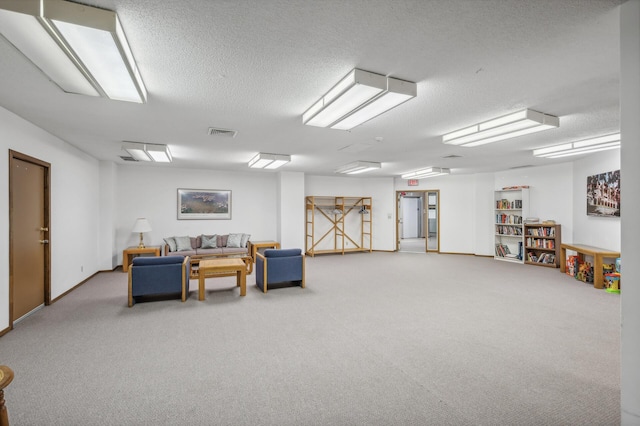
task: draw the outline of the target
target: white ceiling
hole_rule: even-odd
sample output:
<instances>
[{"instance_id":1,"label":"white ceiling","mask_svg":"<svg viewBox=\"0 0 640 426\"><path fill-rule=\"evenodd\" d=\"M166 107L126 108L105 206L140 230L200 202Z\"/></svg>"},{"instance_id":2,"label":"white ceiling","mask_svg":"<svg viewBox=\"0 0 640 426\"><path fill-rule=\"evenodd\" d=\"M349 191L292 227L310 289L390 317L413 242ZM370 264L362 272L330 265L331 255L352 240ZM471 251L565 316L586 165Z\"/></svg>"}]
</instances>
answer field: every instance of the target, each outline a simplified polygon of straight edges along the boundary
<instances>
[{"instance_id":1,"label":"white ceiling","mask_svg":"<svg viewBox=\"0 0 640 426\"><path fill-rule=\"evenodd\" d=\"M619 131L619 0L92 0L85 4L117 11L149 94L147 104L128 103L64 93L1 36L0 41L0 105L99 159L123 164L122 140L168 144L175 158L168 167L247 171L247 163L258 151L292 155L292 161L280 170L332 175L337 167L354 160L382 161L383 167L367 176L392 176L428 166L449 167L456 174L488 172L524 166L550 164L556 161L533 158L531 149ZM302 125L301 114L350 70L354 67L418 83L418 97L348 132ZM474 148L455 147L440 143L444 133L525 108L560 116L560 128ZM235 138L207 135L209 126L239 131ZM134 163L140 167L161 167L144 163ZM455 154L462 158L443 158Z\"/></svg>"}]
</instances>

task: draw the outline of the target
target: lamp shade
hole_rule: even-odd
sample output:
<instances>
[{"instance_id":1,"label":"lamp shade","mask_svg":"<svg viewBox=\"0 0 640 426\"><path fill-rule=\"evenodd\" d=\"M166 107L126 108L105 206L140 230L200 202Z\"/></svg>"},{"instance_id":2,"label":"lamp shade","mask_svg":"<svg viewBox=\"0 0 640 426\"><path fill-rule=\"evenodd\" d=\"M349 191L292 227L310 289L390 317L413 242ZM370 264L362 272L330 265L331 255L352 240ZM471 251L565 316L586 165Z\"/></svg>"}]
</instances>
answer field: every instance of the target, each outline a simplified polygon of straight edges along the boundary
<instances>
[{"instance_id":1,"label":"lamp shade","mask_svg":"<svg viewBox=\"0 0 640 426\"><path fill-rule=\"evenodd\" d=\"M133 228L131 232L138 233L150 232L152 229L149 222L146 218L137 218Z\"/></svg>"}]
</instances>

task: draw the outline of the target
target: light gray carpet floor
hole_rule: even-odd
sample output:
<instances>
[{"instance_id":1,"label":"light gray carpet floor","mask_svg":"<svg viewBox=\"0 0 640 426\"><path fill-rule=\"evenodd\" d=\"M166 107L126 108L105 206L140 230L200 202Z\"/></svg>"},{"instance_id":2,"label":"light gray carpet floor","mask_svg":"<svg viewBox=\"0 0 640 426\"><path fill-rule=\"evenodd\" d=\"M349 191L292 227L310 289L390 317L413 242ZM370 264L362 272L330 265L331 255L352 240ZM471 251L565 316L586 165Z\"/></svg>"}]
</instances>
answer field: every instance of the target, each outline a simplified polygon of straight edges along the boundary
<instances>
[{"instance_id":1,"label":"light gray carpet floor","mask_svg":"<svg viewBox=\"0 0 640 426\"><path fill-rule=\"evenodd\" d=\"M208 279L206 302L197 301L197 281L191 281L191 297L184 303L174 299L127 306L127 275L119 271L100 274L54 304L31 315L0 339L0 362L15 370L15 381L4 391L12 425L383 425L619 425L619 376L620 318L619 295L608 294L549 268L513 264L472 256L400 253L356 253L307 257L307 288L279 288L263 294L256 288L254 275L249 276L247 297L240 297L233 278Z\"/></svg>"}]
</instances>

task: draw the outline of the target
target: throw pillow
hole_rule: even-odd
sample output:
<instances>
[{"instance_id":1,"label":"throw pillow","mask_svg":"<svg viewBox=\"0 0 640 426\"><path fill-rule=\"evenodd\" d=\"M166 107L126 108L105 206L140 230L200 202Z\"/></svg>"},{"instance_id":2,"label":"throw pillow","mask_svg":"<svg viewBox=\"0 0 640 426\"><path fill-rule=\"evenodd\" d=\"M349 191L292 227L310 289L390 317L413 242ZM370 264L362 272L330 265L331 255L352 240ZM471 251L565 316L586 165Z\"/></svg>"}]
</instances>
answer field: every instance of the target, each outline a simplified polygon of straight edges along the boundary
<instances>
[{"instance_id":1,"label":"throw pillow","mask_svg":"<svg viewBox=\"0 0 640 426\"><path fill-rule=\"evenodd\" d=\"M170 252L175 252L177 249L176 243L174 237L170 237L168 238L164 238L165 243L170 246L169 247Z\"/></svg>"},{"instance_id":2,"label":"throw pillow","mask_svg":"<svg viewBox=\"0 0 640 426\"><path fill-rule=\"evenodd\" d=\"M203 234L202 236L201 234L201 248L205 249L206 248L217 248L217 235L213 235L209 236Z\"/></svg>"},{"instance_id":3,"label":"throw pillow","mask_svg":"<svg viewBox=\"0 0 640 426\"><path fill-rule=\"evenodd\" d=\"M176 245L176 251L185 251L192 250L191 241L191 240L189 236L184 236L182 237L174 237Z\"/></svg>"},{"instance_id":4,"label":"throw pillow","mask_svg":"<svg viewBox=\"0 0 640 426\"><path fill-rule=\"evenodd\" d=\"M247 243L251 235L249 234L242 234L241 242L240 243L240 247L244 248L245 247L247 246Z\"/></svg>"},{"instance_id":5,"label":"throw pillow","mask_svg":"<svg viewBox=\"0 0 640 426\"><path fill-rule=\"evenodd\" d=\"M229 236L227 242L226 247L231 248L239 248L241 247L241 243L242 235L244 234L229 234Z\"/></svg>"}]
</instances>

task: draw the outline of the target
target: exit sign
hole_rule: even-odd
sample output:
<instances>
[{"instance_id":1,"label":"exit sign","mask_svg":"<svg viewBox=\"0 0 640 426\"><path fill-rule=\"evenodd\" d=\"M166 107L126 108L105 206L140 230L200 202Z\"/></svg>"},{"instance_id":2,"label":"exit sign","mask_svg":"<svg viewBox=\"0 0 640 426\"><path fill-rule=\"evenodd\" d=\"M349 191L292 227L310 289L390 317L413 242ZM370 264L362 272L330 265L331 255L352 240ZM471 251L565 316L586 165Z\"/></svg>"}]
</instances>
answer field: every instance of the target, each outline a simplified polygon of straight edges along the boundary
<instances>
[{"instance_id":1,"label":"exit sign","mask_svg":"<svg viewBox=\"0 0 640 426\"><path fill-rule=\"evenodd\" d=\"M418 186L419 180L415 179L412 179L408 180L408 186Z\"/></svg>"}]
</instances>

